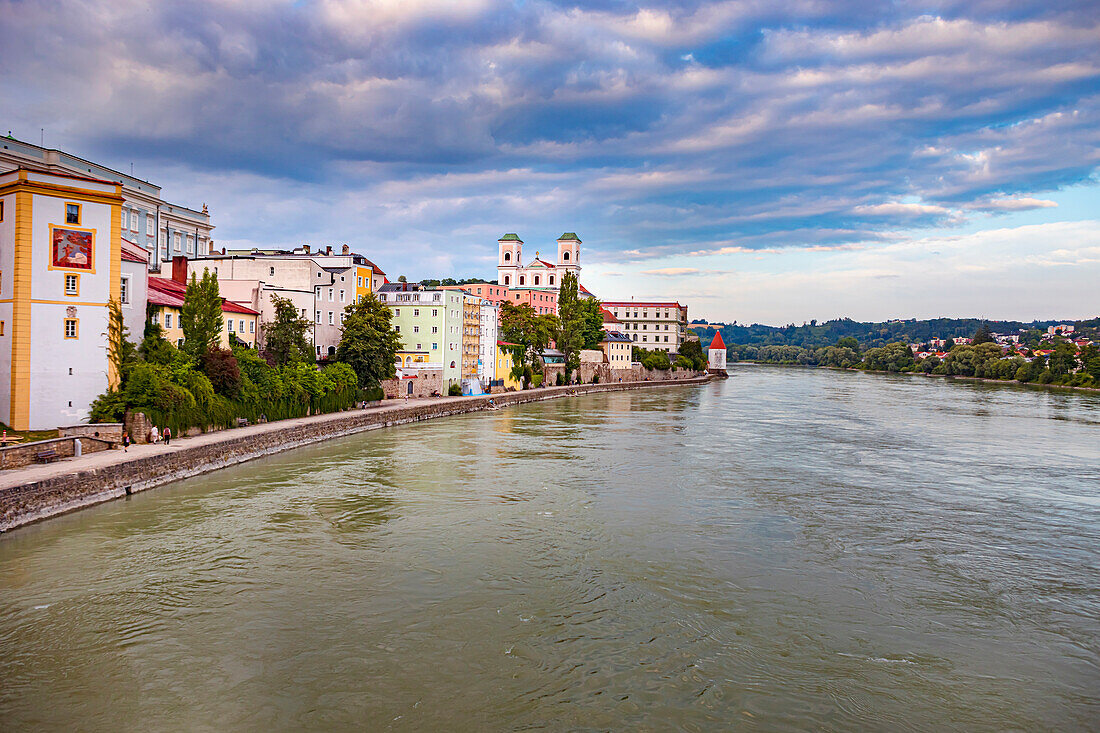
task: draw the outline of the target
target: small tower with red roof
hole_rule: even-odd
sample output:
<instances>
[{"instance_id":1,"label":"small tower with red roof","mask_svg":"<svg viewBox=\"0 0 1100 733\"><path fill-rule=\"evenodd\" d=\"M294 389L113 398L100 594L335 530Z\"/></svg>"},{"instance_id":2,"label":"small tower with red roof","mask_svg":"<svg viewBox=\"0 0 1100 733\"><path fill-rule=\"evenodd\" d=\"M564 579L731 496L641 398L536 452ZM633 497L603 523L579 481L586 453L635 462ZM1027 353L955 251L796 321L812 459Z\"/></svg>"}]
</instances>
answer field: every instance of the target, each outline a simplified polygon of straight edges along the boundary
<instances>
[{"instance_id":1,"label":"small tower with red roof","mask_svg":"<svg viewBox=\"0 0 1100 733\"><path fill-rule=\"evenodd\" d=\"M726 377L726 359L727 353L725 344L719 332L717 330L708 350L708 372L721 375Z\"/></svg>"}]
</instances>

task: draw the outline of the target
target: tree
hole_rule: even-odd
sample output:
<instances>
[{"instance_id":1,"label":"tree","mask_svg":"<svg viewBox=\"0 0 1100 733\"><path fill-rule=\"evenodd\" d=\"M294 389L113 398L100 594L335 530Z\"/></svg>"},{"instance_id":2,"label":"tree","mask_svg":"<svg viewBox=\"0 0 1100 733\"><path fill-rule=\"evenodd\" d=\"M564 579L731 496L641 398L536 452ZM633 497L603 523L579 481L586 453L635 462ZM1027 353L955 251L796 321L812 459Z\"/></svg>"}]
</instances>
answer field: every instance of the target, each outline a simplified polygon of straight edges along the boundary
<instances>
[{"instance_id":1,"label":"tree","mask_svg":"<svg viewBox=\"0 0 1100 733\"><path fill-rule=\"evenodd\" d=\"M233 352L229 349L212 348L206 351L202 357L202 371L209 379L216 393L235 399L239 394L241 385L241 375L237 360Z\"/></svg>"},{"instance_id":2,"label":"tree","mask_svg":"<svg viewBox=\"0 0 1100 733\"><path fill-rule=\"evenodd\" d=\"M580 362L579 351L584 348L587 322L579 297L579 288L576 273L566 272L562 277L559 289L558 308L560 323L556 339L557 348L565 354L565 379L568 380L572 372L578 368Z\"/></svg>"},{"instance_id":3,"label":"tree","mask_svg":"<svg viewBox=\"0 0 1100 733\"><path fill-rule=\"evenodd\" d=\"M528 304L515 305L505 300L501 305L500 317L501 333L503 340L517 345L509 348L513 358L513 376L524 381L525 385L530 385L533 381L534 366L541 366L541 354L547 347L559 328L558 318L550 314L536 315L534 309Z\"/></svg>"},{"instance_id":4,"label":"tree","mask_svg":"<svg viewBox=\"0 0 1100 733\"><path fill-rule=\"evenodd\" d=\"M1077 361L1076 348L1072 342L1061 340L1054 345L1054 352L1049 356L1048 367L1053 376L1057 377L1065 375L1075 370L1078 365Z\"/></svg>"},{"instance_id":5,"label":"tree","mask_svg":"<svg viewBox=\"0 0 1100 733\"><path fill-rule=\"evenodd\" d=\"M994 339L990 330L987 325L984 323L978 327L971 339L971 345L975 346L984 343L993 343Z\"/></svg>"},{"instance_id":6,"label":"tree","mask_svg":"<svg viewBox=\"0 0 1100 733\"><path fill-rule=\"evenodd\" d=\"M275 309L275 317L272 323L264 327L264 350L278 366L313 361L313 350L306 336L311 326L310 320L300 316L298 310L290 300L273 294L271 299Z\"/></svg>"},{"instance_id":7,"label":"tree","mask_svg":"<svg viewBox=\"0 0 1100 733\"><path fill-rule=\"evenodd\" d=\"M846 336L839 339L835 344L836 347L843 348L849 348L858 353L860 348L858 340L852 336Z\"/></svg>"},{"instance_id":8,"label":"tree","mask_svg":"<svg viewBox=\"0 0 1100 733\"><path fill-rule=\"evenodd\" d=\"M221 333L224 325L217 276L204 267L203 278L199 280L194 272L186 290L180 316L180 323L184 336L183 350L194 360L199 360L206 351L219 345Z\"/></svg>"},{"instance_id":9,"label":"tree","mask_svg":"<svg viewBox=\"0 0 1100 733\"><path fill-rule=\"evenodd\" d=\"M108 329L108 357L114 371L114 383L110 385L112 389L120 388L124 385L130 369L137 358L136 346L127 338L128 334L121 308L118 302L112 298L108 303L109 314Z\"/></svg>"},{"instance_id":10,"label":"tree","mask_svg":"<svg viewBox=\"0 0 1100 733\"><path fill-rule=\"evenodd\" d=\"M679 356L684 358L690 362L693 369L700 371L707 368L708 361L703 352L700 341L694 340L690 341L685 341L681 346L679 352Z\"/></svg>"},{"instance_id":11,"label":"tree","mask_svg":"<svg viewBox=\"0 0 1100 733\"><path fill-rule=\"evenodd\" d=\"M380 381L394 378L396 352L402 348L401 338L391 324L392 312L372 294L368 294L361 300L346 307L342 336L336 352L337 360L348 364L355 371L361 388L370 389L377 387Z\"/></svg>"},{"instance_id":12,"label":"tree","mask_svg":"<svg viewBox=\"0 0 1100 733\"><path fill-rule=\"evenodd\" d=\"M598 349L606 334L603 324L602 304L598 299L591 297L580 300L580 308L585 322L584 335L584 349Z\"/></svg>"}]
</instances>

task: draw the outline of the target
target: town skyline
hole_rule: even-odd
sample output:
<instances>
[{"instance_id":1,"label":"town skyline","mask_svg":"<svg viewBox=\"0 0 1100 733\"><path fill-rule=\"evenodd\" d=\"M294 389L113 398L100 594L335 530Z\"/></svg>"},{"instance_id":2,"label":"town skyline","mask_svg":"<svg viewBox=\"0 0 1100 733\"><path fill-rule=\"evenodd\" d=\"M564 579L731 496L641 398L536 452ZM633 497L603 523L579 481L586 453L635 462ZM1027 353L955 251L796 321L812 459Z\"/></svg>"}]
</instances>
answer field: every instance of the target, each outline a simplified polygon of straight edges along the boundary
<instances>
[{"instance_id":1,"label":"town skyline","mask_svg":"<svg viewBox=\"0 0 1100 733\"><path fill-rule=\"evenodd\" d=\"M47 8L7 3L0 15L0 94L12 102L0 126L20 140L63 150L166 186L167 196L195 209L208 202L219 248L278 247L345 242L407 277L493 277L498 236L517 231L531 250L548 248L562 231L576 231L587 242L584 282L598 297L675 299L689 292L694 315L711 320L776 324L847 317L859 320L946 316L1020 320L1095 317L1094 283L1100 278L1100 163L1098 10L1088 3L1051 8L1044 4L827 5L714 3L564 6L549 2L517 4L485 2L207 4Z\"/></svg>"}]
</instances>

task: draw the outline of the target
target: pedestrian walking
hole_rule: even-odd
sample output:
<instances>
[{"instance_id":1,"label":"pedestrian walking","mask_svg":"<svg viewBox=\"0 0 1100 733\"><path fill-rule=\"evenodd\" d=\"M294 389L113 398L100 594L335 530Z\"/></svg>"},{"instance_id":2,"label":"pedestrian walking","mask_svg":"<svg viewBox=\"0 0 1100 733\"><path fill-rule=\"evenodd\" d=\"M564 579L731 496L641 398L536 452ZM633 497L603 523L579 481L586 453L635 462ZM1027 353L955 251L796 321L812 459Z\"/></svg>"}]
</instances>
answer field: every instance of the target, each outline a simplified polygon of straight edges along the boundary
<instances>
[{"instance_id":1,"label":"pedestrian walking","mask_svg":"<svg viewBox=\"0 0 1100 733\"><path fill-rule=\"evenodd\" d=\"M128 432L124 431L122 437L122 443L124 450L124 452L128 452L128 448L130 444L130 437Z\"/></svg>"},{"instance_id":2,"label":"pedestrian walking","mask_svg":"<svg viewBox=\"0 0 1100 733\"><path fill-rule=\"evenodd\" d=\"M153 425L150 432L150 442L154 444L159 443L159 432L157 426Z\"/></svg>"},{"instance_id":3,"label":"pedestrian walking","mask_svg":"<svg viewBox=\"0 0 1100 733\"><path fill-rule=\"evenodd\" d=\"M164 440L166 446L170 445L170 441L172 436L171 428L166 426L163 432L163 436Z\"/></svg>"}]
</instances>

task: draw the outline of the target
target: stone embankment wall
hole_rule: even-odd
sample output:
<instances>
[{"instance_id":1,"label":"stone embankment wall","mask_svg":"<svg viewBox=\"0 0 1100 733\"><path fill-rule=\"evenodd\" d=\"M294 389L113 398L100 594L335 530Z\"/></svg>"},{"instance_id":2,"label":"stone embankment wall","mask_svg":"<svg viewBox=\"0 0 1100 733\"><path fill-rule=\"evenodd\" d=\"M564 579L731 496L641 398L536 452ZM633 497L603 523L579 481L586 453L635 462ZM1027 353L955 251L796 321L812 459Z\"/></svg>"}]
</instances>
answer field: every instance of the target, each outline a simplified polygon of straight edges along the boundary
<instances>
[{"instance_id":1,"label":"stone embankment wall","mask_svg":"<svg viewBox=\"0 0 1100 733\"><path fill-rule=\"evenodd\" d=\"M109 449L113 445L112 441L88 437L63 437L22 444L17 444L0 448L0 469L13 469L37 463L37 455L44 452L53 451L58 459L73 457L76 453L76 444L79 440L82 454L88 454ZM0 531L2 531L2 518L0 518Z\"/></svg>"},{"instance_id":2,"label":"stone embankment wall","mask_svg":"<svg viewBox=\"0 0 1100 733\"><path fill-rule=\"evenodd\" d=\"M574 373L574 379L583 384L591 384L594 376L598 374L600 383L636 382L651 381L676 381L696 378L700 372L673 369L648 371L640 366L621 368L613 368L607 363L582 363ZM555 385L558 374L564 374L564 365L546 365L543 370L544 384Z\"/></svg>"},{"instance_id":3,"label":"stone embankment wall","mask_svg":"<svg viewBox=\"0 0 1100 733\"><path fill-rule=\"evenodd\" d=\"M358 410L293 421L284 427L272 422L262 431L235 436L232 430L222 432L224 439L211 443L189 446L182 441L178 450L129 460L98 469L75 470L71 473L0 490L0 533L31 522L270 454L362 431L486 409L491 398L499 406L547 400L568 395L667 386L669 380L548 388L475 397L457 398L410 406L395 405L376 410ZM679 379L675 383L704 383L709 377L697 376L693 379Z\"/></svg>"}]
</instances>

